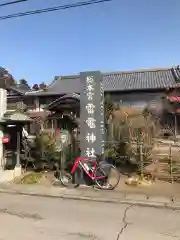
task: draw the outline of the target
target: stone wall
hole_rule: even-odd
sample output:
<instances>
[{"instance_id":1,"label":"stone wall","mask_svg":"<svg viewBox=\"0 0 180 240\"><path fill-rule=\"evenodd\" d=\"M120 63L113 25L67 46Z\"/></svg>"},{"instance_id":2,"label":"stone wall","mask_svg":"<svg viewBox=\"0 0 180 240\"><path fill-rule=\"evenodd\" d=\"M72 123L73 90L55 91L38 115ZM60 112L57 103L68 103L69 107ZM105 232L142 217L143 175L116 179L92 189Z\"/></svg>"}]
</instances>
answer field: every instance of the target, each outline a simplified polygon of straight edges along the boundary
<instances>
[{"instance_id":1,"label":"stone wall","mask_svg":"<svg viewBox=\"0 0 180 240\"><path fill-rule=\"evenodd\" d=\"M7 91L5 89L1 89L0 87L0 119L1 119L7 110ZM4 161L5 161L4 157L3 142L2 144L3 133L1 125L0 128L0 169L3 169L4 165Z\"/></svg>"}]
</instances>

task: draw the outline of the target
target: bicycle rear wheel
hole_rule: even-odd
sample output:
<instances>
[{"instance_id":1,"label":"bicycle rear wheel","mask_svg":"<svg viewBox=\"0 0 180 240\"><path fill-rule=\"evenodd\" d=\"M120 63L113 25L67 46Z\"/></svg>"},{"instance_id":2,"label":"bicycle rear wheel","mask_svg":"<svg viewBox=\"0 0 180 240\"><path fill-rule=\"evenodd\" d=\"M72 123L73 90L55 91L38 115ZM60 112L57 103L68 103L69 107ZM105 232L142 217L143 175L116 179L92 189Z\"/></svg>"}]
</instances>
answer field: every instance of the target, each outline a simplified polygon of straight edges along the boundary
<instances>
[{"instance_id":1,"label":"bicycle rear wheel","mask_svg":"<svg viewBox=\"0 0 180 240\"><path fill-rule=\"evenodd\" d=\"M112 190L119 184L120 178L120 173L116 167L110 164L106 163L103 164L99 166L98 167L95 172L95 177L94 181L97 187L101 189L108 190Z\"/></svg>"},{"instance_id":2,"label":"bicycle rear wheel","mask_svg":"<svg viewBox=\"0 0 180 240\"><path fill-rule=\"evenodd\" d=\"M70 172L64 170L60 170L59 173L59 178L58 178L63 186L70 188L75 188L79 187L80 183L80 180L82 176L82 169L78 168L77 168L75 172L73 173L75 174L71 174Z\"/></svg>"}]
</instances>

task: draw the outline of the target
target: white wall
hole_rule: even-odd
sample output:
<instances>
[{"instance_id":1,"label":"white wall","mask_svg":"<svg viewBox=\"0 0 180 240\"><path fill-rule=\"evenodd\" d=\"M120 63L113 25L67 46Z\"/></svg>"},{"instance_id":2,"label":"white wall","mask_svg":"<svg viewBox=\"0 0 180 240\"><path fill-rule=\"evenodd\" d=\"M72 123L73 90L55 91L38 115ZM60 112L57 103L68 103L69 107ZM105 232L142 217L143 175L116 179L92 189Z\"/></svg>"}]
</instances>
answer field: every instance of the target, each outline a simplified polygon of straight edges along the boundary
<instances>
[{"instance_id":1,"label":"white wall","mask_svg":"<svg viewBox=\"0 0 180 240\"><path fill-rule=\"evenodd\" d=\"M4 89L0 88L0 117L1 119L7 110L7 91Z\"/></svg>"},{"instance_id":2,"label":"white wall","mask_svg":"<svg viewBox=\"0 0 180 240\"><path fill-rule=\"evenodd\" d=\"M7 91L5 90L0 88L0 119L1 119L7 110ZM4 159L3 150L3 144L2 142L3 132L0 127L0 168L2 168L4 164L4 160L3 157Z\"/></svg>"}]
</instances>

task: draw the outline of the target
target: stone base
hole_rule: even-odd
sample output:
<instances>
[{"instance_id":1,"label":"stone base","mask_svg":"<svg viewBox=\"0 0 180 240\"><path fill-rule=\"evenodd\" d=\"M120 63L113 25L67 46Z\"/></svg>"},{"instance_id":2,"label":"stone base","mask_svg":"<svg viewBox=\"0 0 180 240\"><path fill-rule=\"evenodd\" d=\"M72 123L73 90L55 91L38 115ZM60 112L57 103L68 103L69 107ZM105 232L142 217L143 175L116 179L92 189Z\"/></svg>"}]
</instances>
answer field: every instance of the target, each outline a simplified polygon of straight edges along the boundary
<instances>
[{"instance_id":1,"label":"stone base","mask_svg":"<svg viewBox=\"0 0 180 240\"><path fill-rule=\"evenodd\" d=\"M14 178L17 177L21 176L22 174L22 167L20 166L15 166L14 173Z\"/></svg>"},{"instance_id":2,"label":"stone base","mask_svg":"<svg viewBox=\"0 0 180 240\"><path fill-rule=\"evenodd\" d=\"M12 170L2 170L1 168L0 173L0 182L9 182L13 180L15 178L21 176L22 172L22 170L21 166L16 166L18 167L14 167L16 168Z\"/></svg>"}]
</instances>

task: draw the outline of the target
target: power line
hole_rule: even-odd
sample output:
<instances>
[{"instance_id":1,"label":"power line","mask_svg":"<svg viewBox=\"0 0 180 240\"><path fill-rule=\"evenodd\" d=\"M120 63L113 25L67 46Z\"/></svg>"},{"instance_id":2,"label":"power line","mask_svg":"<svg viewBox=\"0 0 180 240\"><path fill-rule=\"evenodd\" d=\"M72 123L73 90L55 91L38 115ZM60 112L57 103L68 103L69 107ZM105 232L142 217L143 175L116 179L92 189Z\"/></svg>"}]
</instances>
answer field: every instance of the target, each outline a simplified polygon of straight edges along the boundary
<instances>
[{"instance_id":1,"label":"power line","mask_svg":"<svg viewBox=\"0 0 180 240\"><path fill-rule=\"evenodd\" d=\"M1 4L0 3L0 7L4 7L5 6L19 3L29 1L27 0L18 0L9 2Z\"/></svg>"},{"instance_id":2,"label":"power line","mask_svg":"<svg viewBox=\"0 0 180 240\"><path fill-rule=\"evenodd\" d=\"M9 15L4 16L0 16L0 20L10 19L13 18L26 16L31 15L39 14L43 13L56 11L60 10L64 10L72 8L80 7L94 4L98 4L106 2L109 2L113 0L91 0L89 1L78 2L76 3L67 5L63 5L50 8L40 9L32 11L22 12Z\"/></svg>"}]
</instances>

